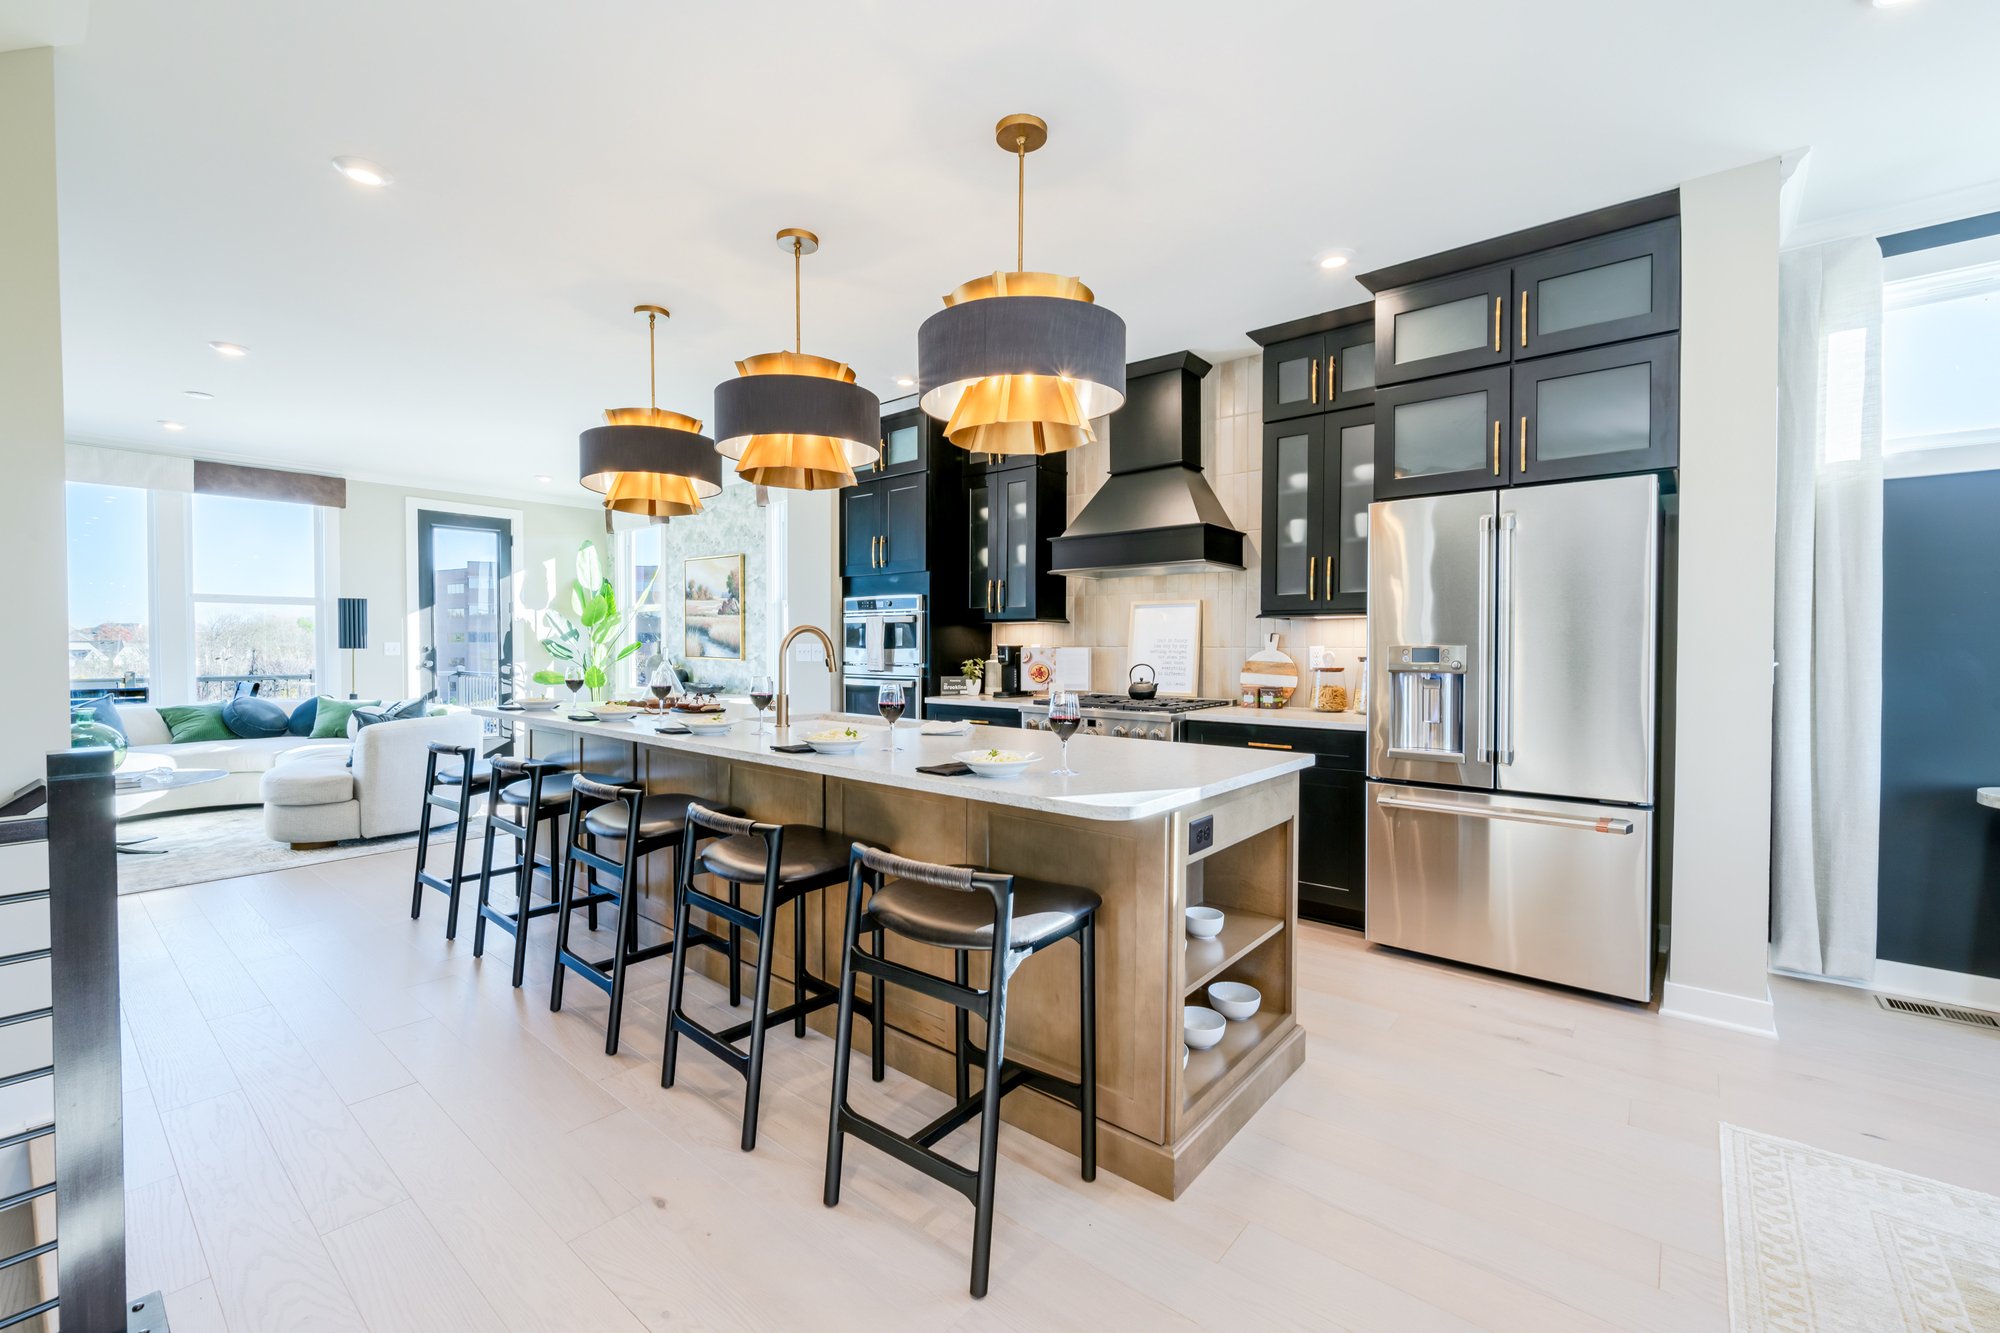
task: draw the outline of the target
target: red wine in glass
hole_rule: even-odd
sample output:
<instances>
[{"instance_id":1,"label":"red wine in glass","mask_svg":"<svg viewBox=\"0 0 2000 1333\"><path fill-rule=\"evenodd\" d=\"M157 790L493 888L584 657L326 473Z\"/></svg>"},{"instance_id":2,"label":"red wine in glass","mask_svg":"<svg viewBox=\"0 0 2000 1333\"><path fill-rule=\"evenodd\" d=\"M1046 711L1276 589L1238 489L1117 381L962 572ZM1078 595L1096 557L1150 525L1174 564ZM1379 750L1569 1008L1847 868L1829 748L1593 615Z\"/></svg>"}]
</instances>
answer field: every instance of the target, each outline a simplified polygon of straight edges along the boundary
<instances>
[{"instance_id":1,"label":"red wine in glass","mask_svg":"<svg viewBox=\"0 0 2000 1333\"><path fill-rule=\"evenodd\" d=\"M878 690L878 711L890 727L888 742L883 748L888 751L895 749L893 728L903 715L906 707L903 687L899 684L884 684Z\"/></svg>"},{"instance_id":2,"label":"red wine in glass","mask_svg":"<svg viewBox=\"0 0 2000 1333\"><path fill-rule=\"evenodd\" d=\"M1070 739L1081 726L1080 700L1076 692L1067 690L1051 690L1047 721L1049 729L1056 733L1062 745L1062 765L1051 773L1056 776L1074 776L1076 771L1070 768L1067 756L1067 749Z\"/></svg>"},{"instance_id":3,"label":"red wine in glass","mask_svg":"<svg viewBox=\"0 0 2000 1333\"><path fill-rule=\"evenodd\" d=\"M672 685L666 682L654 681L648 686L656 701L657 711L665 711L666 702L672 691Z\"/></svg>"},{"instance_id":4,"label":"red wine in glass","mask_svg":"<svg viewBox=\"0 0 2000 1333\"><path fill-rule=\"evenodd\" d=\"M775 691L771 678L767 676L762 676L753 681L749 695L751 701L759 716L759 731L764 730L763 715L775 697Z\"/></svg>"},{"instance_id":5,"label":"red wine in glass","mask_svg":"<svg viewBox=\"0 0 2000 1333\"><path fill-rule=\"evenodd\" d=\"M571 712L575 711L577 707L576 700L585 683L585 679L580 671L572 671L565 676L565 686L571 692Z\"/></svg>"}]
</instances>

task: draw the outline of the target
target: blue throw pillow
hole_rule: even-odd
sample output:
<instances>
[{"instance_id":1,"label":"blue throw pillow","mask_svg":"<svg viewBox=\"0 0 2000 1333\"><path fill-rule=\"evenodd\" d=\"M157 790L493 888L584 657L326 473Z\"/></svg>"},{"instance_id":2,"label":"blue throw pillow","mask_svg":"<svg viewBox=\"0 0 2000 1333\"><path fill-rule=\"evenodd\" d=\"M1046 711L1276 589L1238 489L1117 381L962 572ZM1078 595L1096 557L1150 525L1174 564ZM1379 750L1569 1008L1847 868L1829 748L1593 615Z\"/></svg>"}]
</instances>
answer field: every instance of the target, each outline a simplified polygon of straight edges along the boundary
<instances>
[{"instance_id":1,"label":"blue throw pillow","mask_svg":"<svg viewBox=\"0 0 2000 1333\"><path fill-rule=\"evenodd\" d=\"M129 741L129 734L111 695L104 695L88 701L90 715L93 720L111 728Z\"/></svg>"},{"instance_id":2,"label":"blue throw pillow","mask_svg":"<svg viewBox=\"0 0 2000 1333\"><path fill-rule=\"evenodd\" d=\"M268 738L286 734L291 721L284 709L274 702L249 695L243 695L231 699L222 706L222 721L236 736L244 738Z\"/></svg>"},{"instance_id":3,"label":"blue throw pillow","mask_svg":"<svg viewBox=\"0 0 2000 1333\"><path fill-rule=\"evenodd\" d=\"M309 737L313 730L318 709L319 697L315 696L304 700L291 712L287 730L294 736Z\"/></svg>"}]
</instances>

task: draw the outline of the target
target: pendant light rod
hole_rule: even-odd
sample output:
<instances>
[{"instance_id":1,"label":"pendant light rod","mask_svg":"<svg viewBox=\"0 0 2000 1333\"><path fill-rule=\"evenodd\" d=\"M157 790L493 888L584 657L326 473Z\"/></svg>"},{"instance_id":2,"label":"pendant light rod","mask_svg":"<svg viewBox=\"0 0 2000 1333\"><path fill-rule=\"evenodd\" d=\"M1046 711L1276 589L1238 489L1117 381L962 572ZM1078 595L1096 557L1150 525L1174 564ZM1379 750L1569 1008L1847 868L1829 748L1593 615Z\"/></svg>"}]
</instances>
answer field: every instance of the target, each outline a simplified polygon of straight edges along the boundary
<instances>
[{"instance_id":1,"label":"pendant light rod","mask_svg":"<svg viewBox=\"0 0 2000 1333\"><path fill-rule=\"evenodd\" d=\"M780 247L790 252L794 260L794 354L802 354L801 273L801 260L803 256L815 253L819 247L819 238L812 232L802 228L785 228L777 233L776 240Z\"/></svg>"},{"instance_id":2,"label":"pendant light rod","mask_svg":"<svg viewBox=\"0 0 2000 1333\"><path fill-rule=\"evenodd\" d=\"M1024 272L1025 198L1025 159L1027 154L1036 151L1046 143L1048 135L1047 123L1035 115L1020 113L1005 117L996 125L996 141L1002 149L1014 154L1017 159L1017 253L1016 272Z\"/></svg>"},{"instance_id":3,"label":"pendant light rod","mask_svg":"<svg viewBox=\"0 0 2000 1333\"><path fill-rule=\"evenodd\" d=\"M657 382L656 369L655 326L657 318L664 317L671 318L669 310L662 306L650 304L638 304L633 309L633 313L646 313L648 320L649 373L649 407L657 411Z\"/></svg>"}]
</instances>

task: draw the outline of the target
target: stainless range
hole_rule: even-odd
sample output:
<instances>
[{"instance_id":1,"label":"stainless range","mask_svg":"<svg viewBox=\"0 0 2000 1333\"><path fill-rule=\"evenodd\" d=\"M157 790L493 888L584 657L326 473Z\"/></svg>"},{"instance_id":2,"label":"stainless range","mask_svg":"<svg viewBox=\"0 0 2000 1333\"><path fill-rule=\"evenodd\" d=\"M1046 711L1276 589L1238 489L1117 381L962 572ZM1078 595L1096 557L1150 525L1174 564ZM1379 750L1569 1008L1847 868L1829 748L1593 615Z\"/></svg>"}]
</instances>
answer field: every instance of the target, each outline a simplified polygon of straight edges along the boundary
<instances>
[{"instance_id":1,"label":"stainless range","mask_svg":"<svg viewBox=\"0 0 2000 1333\"><path fill-rule=\"evenodd\" d=\"M1180 740L1184 716L1204 709L1229 706L1233 700L1193 698L1163 698L1140 700L1117 694L1085 694L1080 697L1081 731L1090 734L1160 740ZM1027 729L1048 730L1048 706L1045 700L1021 707L1022 725Z\"/></svg>"}]
</instances>

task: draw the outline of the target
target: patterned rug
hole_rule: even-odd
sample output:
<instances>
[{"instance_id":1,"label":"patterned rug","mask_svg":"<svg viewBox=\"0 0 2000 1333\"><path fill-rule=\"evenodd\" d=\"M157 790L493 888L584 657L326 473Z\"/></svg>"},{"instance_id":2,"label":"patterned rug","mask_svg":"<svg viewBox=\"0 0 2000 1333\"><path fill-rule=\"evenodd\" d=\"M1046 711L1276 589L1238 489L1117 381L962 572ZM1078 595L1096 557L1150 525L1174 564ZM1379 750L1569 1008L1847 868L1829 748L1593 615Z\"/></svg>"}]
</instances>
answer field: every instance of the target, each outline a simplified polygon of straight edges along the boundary
<instances>
[{"instance_id":1,"label":"patterned rug","mask_svg":"<svg viewBox=\"0 0 2000 1333\"><path fill-rule=\"evenodd\" d=\"M121 895L364 856L415 845L415 834L339 843L320 850L294 851L286 844L273 841L264 834L261 807L252 806L186 812L120 822L117 836L121 841L152 838L138 845L141 850L165 849L166 855L120 855L117 859ZM484 822L476 819L468 833L468 863ZM449 847L449 837L439 839L434 828L434 842Z\"/></svg>"},{"instance_id":2,"label":"patterned rug","mask_svg":"<svg viewBox=\"0 0 2000 1333\"><path fill-rule=\"evenodd\" d=\"M2000 1198L1724 1124L1721 1130L1725 1219L1732 1329L1740 1333L1983 1333L2000 1329Z\"/></svg>"}]
</instances>

